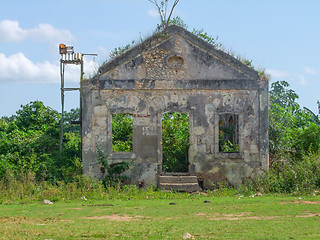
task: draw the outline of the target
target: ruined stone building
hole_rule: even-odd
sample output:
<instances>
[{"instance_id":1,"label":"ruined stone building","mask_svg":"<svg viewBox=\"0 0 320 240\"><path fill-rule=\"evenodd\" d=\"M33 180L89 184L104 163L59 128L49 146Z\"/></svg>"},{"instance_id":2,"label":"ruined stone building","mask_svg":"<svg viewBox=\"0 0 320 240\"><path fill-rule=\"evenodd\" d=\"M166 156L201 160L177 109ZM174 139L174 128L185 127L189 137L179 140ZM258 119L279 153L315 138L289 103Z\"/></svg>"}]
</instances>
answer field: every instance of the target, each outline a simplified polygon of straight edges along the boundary
<instances>
[{"instance_id":1,"label":"ruined stone building","mask_svg":"<svg viewBox=\"0 0 320 240\"><path fill-rule=\"evenodd\" d=\"M81 90L82 112L82 153L84 173L96 179L102 178L104 174L98 161L98 149L100 148L111 164L132 160L133 164L127 173L133 183L146 186L159 184L159 177L167 175L180 175L163 172L162 135L162 115L169 112L186 113L189 118L189 144L187 173L179 174L193 176L205 188L218 181L226 181L236 186L246 179L255 177L268 167L268 81L260 78L256 71L229 55L217 49L181 27L171 25L164 32L154 35L129 51L100 67L98 75L82 82ZM126 152L114 151L112 145L112 118L118 114L129 114L132 118L132 150Z\"/></svg>"}]
</instances>

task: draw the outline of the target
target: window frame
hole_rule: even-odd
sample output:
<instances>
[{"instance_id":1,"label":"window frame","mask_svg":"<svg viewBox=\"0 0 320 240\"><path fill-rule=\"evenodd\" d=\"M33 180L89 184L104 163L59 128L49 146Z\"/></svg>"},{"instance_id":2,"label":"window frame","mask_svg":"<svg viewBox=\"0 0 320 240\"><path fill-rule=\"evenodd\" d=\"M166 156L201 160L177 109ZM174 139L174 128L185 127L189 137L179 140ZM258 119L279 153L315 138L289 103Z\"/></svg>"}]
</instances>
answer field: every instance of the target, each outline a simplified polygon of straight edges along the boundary
<instances>
[{"instance_id":1,"label":"window frame","mask_svg":"<svg viewBox=\"0 0 320 240\"><path fill-rule=\"evenodd\" d=\"M111 122L110 120L111 128L111 153L115 154L120 153L128 154L129 153L133 153L133 118L134 118L133 114L129 113L112 113L111 116ZM114 148L114 136L113 131L114 131L113 127L114 119L113 117L118 115L124 115L131 116L131 133L129 137L131 137L131 144L130 151L115 151Z\"/></svg>"},{"instance_id":2,"label":"window frame","mask_svg":"<svg viewBox=\"0 0 320 240\"><path fill-rule=\"evenodd\" d=\"M243 149L242 144L243 146L243 140L241 136L241 131L243 123L243 115L237 112L218 112L220 113L215 113L215 140L215 158L223 158L238 159L242 159L243 157ZM220 116L227 114L231 116L237 116L237 135L239 150L236 152L226 152L220 151L220 138L219 140L220 128L219 124L220 122Z\"/></svg>"}]
</instances>

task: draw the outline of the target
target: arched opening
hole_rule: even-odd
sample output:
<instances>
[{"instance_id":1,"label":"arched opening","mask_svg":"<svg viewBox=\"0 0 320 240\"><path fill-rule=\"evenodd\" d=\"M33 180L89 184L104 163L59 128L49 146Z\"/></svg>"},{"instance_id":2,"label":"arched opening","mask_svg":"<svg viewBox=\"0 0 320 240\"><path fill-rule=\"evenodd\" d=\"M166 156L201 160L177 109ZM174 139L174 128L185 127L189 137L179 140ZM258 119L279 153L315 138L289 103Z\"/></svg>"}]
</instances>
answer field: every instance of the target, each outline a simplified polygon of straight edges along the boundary
<instances>
[{"instance_id":1,"label":"arched opening","mask_svg":"<svg viewBox=\"0 0 320 240\"><path fill-rule=\"evenodd\" d=\"M184 113L176 112L170 112L162 115L162 153L163 157L162 170L164 172L188 172L189 164L188 154L189 146L189 115Z\"/></svg>"}]
</instances>

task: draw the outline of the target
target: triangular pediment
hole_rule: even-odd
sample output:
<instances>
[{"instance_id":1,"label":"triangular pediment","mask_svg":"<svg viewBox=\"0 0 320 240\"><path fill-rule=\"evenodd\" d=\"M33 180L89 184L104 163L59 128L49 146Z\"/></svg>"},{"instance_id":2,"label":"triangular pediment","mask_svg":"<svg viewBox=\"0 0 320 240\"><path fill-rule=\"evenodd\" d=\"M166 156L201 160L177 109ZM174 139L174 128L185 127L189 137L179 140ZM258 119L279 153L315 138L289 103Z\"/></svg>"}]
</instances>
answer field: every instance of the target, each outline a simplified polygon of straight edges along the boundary
<instances>
[{"instance_id":1,"label":"triangular pediment","mask_svg":"<svg viewBox=\"0 0 320 240\"><path fill-rule=\"evenodd\" d=\"M202 80L259 80L257 72L231 56L217 49L188 31L178 26L170 26L163 32L154 35L124 54L107 63L100 67L99 74L93 79L108 80Z\"/></svg>"}]
</instances>

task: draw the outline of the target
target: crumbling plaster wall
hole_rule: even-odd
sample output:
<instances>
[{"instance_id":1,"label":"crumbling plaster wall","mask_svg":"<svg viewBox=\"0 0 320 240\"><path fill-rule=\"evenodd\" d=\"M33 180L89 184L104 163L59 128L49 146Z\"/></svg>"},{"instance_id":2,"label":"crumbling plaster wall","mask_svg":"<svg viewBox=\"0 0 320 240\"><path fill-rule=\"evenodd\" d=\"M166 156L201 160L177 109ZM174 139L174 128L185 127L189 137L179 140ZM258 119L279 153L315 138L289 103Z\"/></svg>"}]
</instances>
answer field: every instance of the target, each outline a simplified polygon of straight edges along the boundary
<instances>
[{"instance_id":1,"label":"crumbling plaster wall","mask_svg":"<svg viewBox=\"0 0 320 240\"><path fill-rule=\"evenodd\" d=\"M161 130L161 116L167 112L183 112L189 114L190 147L189 152L189 161L199 179L204 181L204 186L209 186L211 182L228 180L231 184L237 185L245 179L257 176L268 166L267 116L268 112L268 81L261 80L253 70L249 71L239 62L232 58L232 65L224 60L231 57L219 51L214 54L207 52L202 46L195 44L179 35L155 37L149 41L149 45L141 46L146 51L140 51L137 55L134 49L128 53L129 59L118 65L117 59L111 66L107 66L107 71L92 80L84 80L81 92L83 111L83 140L83 163L84 173L97 179L102 177L101 167L98 163L97 147L101 148L111 163L122 161L134 160L134 165L128 173L133 183L143 181L145 185L156 184L157 174L161 174L162 159ZM111 122L112 114L127 113L133 115L133 153L118 153L112 152L112 127ZM239 115L239 153L219 153L219 114L231 113ZM171 59L179 61L171 63ZM130 58L130 54L135 57Z\"/></svg>"}]
</instances>

